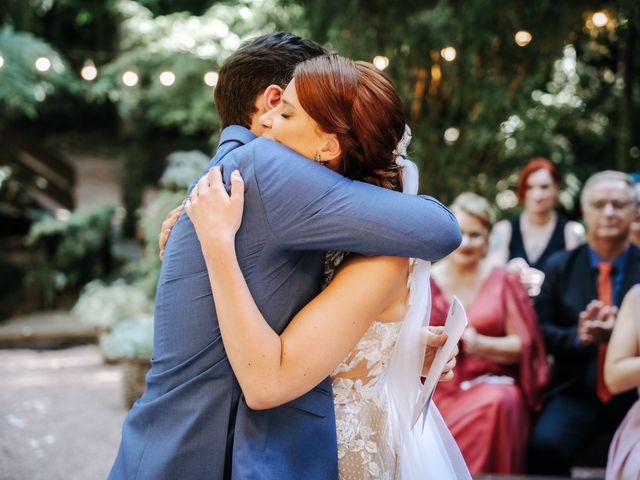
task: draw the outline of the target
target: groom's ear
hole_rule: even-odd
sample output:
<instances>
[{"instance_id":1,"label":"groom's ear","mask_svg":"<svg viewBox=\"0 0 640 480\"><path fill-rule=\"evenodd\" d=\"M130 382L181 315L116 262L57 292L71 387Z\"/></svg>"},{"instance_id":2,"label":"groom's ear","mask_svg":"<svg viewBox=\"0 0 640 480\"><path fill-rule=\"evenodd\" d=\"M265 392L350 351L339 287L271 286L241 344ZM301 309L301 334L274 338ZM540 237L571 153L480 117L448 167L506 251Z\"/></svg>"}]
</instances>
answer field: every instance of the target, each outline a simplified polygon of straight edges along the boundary
<instances>
[{"instance_id":1,"label":"groom's ear","mask_svg":"<svg viewBox=\"0 0 640 480\"><path fill-rule=\"evenodd\" d=\"M270 84L264 91L262 95L262 100L264 111L266 112L274 108L280 104L282 97L283 90L281 86L274 84Z\"/></svg>"}]
</instances>

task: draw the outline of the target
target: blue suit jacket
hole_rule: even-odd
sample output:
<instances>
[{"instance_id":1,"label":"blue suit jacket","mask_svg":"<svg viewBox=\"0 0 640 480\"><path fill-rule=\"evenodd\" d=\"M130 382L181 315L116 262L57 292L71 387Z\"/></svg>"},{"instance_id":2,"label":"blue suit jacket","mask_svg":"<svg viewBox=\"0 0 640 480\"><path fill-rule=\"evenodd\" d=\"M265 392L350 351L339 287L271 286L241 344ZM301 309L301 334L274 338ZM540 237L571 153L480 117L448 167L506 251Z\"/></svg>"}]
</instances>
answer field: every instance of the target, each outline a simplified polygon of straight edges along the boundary
<instances>
[{"instance_id":1,"label":"blue suit jacket","mask_svg":"<svg viewBox=\"0 0 640 480\"><path fill-rule=\"evenodd\" d=\"M281 407L257 412L247 407L226 355L220 334L206 266L193 225L184 213L174 227L168 243L157 290L153 357L145 393L135 404L123 424L121 445L109 478L114 479L304 479L334 479L338 478L335 423L330 382L328 378L307 394ZM434 260L443 257L460 244L458 224L448 210L432 198L405 195L347 179L267 139L257 138L243 127L233 126L223 131L217 153L206 168L220 164L226 185L233 170L239 168L245 183L244 221L236 237L238 261L257 305L275 331L281 332L293 316L318 293L323 271L323 257L326 250L354 251L369 255L385 254Z\"/></svg>"}]
</instances>

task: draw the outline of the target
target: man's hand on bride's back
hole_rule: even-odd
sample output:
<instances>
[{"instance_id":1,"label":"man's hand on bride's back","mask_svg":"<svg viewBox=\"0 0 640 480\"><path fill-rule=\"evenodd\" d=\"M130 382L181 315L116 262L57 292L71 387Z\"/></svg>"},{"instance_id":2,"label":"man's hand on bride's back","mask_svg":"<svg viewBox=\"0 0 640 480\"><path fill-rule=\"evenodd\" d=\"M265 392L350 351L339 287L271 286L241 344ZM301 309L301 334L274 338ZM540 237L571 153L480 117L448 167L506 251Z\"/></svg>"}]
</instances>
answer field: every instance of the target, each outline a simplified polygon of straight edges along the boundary
<instances>
[{"instance_id":1,"label":"man's hand on bride's back","mask_svg":"<svg viewBox=\"0 0 640 480\"><path fill-rule=\"evenodd\" d=\"M174 209L169 212L162 223L160 232L158 240L159 244L159 256L161 260L163 259L167 243L172 229L177 222L180 216L184 209L184 205L180 205Z\"/></svg>"},{"instance_id":2,"label":"man's hand on bride's back","mask_svg":"<svg viewBox=\"0 0 640 480\"><path fill-rule=\"evenodd\" d=\"M231 175L231 194L229 195L225 189L221 173L220 167L213 167L207 174L201 178L191 192L185 203L185 210L193 224L203 249L209 246L215 247L223 245L233 247L236 233L241 225L244 202L244 183L239 172L235 170Z\"/></svg>"}]
</instances>

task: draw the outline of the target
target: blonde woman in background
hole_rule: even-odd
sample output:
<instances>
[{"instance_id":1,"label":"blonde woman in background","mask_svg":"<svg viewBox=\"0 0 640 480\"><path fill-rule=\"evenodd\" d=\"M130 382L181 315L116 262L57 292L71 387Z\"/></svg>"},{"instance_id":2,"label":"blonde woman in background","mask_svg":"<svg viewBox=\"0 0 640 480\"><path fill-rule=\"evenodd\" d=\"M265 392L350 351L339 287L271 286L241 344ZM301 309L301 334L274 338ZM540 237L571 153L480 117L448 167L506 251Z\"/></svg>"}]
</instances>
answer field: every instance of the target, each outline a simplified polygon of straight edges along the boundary
<instances>
[{"instance_id":1,"label":"blonde woman in background","mask_svg":"<svg viewBox=\"0 0 640 480\"><path fill-rule=\"evenodd\" d=\"M473 193L467 192L458 196L450 208L458 221L462 232L462 243L458 249L435 265L432 272L432 325L442 325L453 295L460 299L467 312L469 324L462 338L462 345L455 369L453 381L438 386L434 399L457 442L472 474L490 473L513 474L524 472L526 442L532 413L540 407L542 390L547 382L549 374L542 337L531 302L517 275L495 265L486 258L494 215L487 200Z\"/></svg>"}]
</instances>

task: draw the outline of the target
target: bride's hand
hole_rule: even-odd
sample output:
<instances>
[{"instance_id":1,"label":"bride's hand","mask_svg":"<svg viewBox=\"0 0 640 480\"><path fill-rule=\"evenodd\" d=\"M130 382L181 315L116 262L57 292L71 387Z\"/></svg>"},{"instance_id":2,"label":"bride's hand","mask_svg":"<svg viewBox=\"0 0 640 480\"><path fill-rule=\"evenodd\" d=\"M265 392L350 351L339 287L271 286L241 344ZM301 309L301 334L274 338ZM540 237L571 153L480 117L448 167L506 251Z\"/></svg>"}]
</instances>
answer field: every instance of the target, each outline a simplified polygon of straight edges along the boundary
<instances>
[{"instance_id":1,"label":"bride's hand","mask_svg":"<svg viewBox=\"0 0 640 480\"><path fill-rule=\"evenodd\" d=\"M236 233L241 226L244 200L244 184L239 172L235 170L231 175L231 195L227 194L222 179L220 167L213 167L207 174L201 178L191 192L185 203L185 211L193 224L201 244L212 242L220 242L233 244Z\"/></svg>"},{"instance_id":2,"label":"bride's hand","mask_svg":"<svg viewBox=\"0 0 640 480\"><path fill-rule=\"evenodd\" d=\"M444 327L440 326L429 326L426 331L427 337L427 347L423 361L422 376L426 377L432 364L438 349L446 343L447 336L444 332ZM454 378L454 372L453 370L456 364L456 357L458 353L457 345L455 350L447 361L438 381L448 381Z\"/></svg>"}]
</instances>

